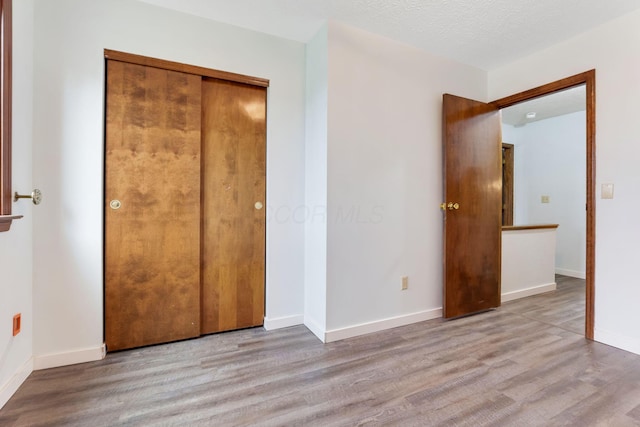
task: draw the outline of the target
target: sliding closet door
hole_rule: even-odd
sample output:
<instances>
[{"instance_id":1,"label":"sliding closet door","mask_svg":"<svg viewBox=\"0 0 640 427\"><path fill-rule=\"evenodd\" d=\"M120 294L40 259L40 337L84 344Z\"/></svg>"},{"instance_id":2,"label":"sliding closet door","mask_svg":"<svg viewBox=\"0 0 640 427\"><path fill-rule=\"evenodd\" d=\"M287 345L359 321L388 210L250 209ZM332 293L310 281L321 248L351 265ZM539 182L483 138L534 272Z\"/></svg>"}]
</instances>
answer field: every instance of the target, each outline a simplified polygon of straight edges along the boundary
<instances>
[{"instance_id":1,"label":"sliding closet door","mask_svg":"<svg viewBox=\"0 0 640 427\"><path fill-rule=\"evenodd\" d=\"M202 186L203 190L202 205L202 334L261 325L264 317L265 234L266 120L266 88L258 87L216 79L202 78Z\"/></svg>"},{"instance_id":2,"label":"sliding closet door","mask_svg":"<svg viewBox=\"0 0 640 427\"><path fill-rule=\"evenodd\" d=\"M105 172L105 339L110 351L194 337L200 335L200 275L201 175L201 76L108 60L107 67Z\"/></svg>"}]
</instances>

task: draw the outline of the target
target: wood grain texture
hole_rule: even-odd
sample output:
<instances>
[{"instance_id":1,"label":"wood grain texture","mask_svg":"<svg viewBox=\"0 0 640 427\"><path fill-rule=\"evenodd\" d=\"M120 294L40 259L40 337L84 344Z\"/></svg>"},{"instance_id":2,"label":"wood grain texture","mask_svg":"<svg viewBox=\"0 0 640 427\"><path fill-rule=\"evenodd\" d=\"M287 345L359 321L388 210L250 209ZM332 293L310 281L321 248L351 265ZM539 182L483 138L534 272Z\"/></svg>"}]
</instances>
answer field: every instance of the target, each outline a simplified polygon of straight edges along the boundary
<instances>
[{"instance_id":1,"label":"wood grain texture","mask_svg":"<svg viewBox=\"0 0 640 427\"><path fill-rule=\"evenodd\" d=\"M502 175L502 226L512 226L514 219L514 145L512 144L502 143L502 160L503 162Z\"/></svg>"},{"instance_id":2,"label":"wood grain texture","mask_svg":"<svg viewBox=\"0 0 640 427\"><path fill-rule=\"evenodd\" d=\"M135 64L149 66L167 70L175 71L234 82L242 83L260 87L269 87L269 80L261 78L223 71L165 60L112 50L106 49L104 51L105 58Z\"/></svg>"},{"instance_id":3,"label":"wood grain texture","mask_svg":"<svg viewBox=\"0 0 640 427\"><path fill-rule=\"evenodd\" d=\"M500 309L452 321L433 320L323 345L303 326L268 332L257 328L207 336L199 339L109 354L103 361L34 372L0 412L0 425L8 427L67 426L340 426L631 426L640 424L640 356L583 339L581 327L574 331L570 312L578 316L585 299L573 301L570 294L584 295L584 281L568 285L579 289L565 291L566 280L558 278L558 291L506 303Z\"/></svg>"},{"instance_id":4,"label":"wood grain texture","mask_svg":"<svg viewBox=\"0 0 640 427\"><path fill-rule=\"evenodd\" d=\"M106 150L105 157L105 339L109 351L183 339L199 335L200 319L200 242L200 77L187 74L107 60ZM121 200L122 207L116 210L109 208L110 200Z\"/></svg>"},{"instance_id":5,"label":"wood grain texture","mask_svg":"<svg viewBox=\"0 0 640 427\"><path fill-rule=\"evenodd\" d=\"M497 108L505 108L515 104L584 84L586 88L586 172L587 176L586 185L586 296L586 317L585 336L589 339L593 339L594 333L595 287L595 235L596 207L595 203L596 191L595 173L596 169L596 70L591 70L503 98L490 102Z\"/></svg>"},{"instance_id":6,"label":"wood grain texture","mask_svg":"<svg viewBox=\"0 0 640 427\"><path fill-rule=\"evenodd\" d=\"M531 224L529 225L506 226L502 226L502 230L505 231L513 231L525 230L548 229L557 229L559 226L559 224Z\"/></svg>"},{"instance_id":7,"label":"wood grain texture","mask_svg":"<svg viewBox=\"0 0 640 427\"><path fill-rule=\"evenodd\" d=\"M596 90L595 86L596 76L595 69L584 74L586 89L586 103L587 107L586 111L587 129L586 141L587 147L586 155L587 169L587 192L586 199L587 207L586 268L586 317L585 336L589 339L594 339L595 311L595 250L596 244L595 240L596 234Z\"/></svg>"},{"instance_id":8,"label":"wood grain texture","mask_svg":"<svg viewBox=\"0 0 640 427\"><path fill-rule=\"evenodd\" d=\"M0 92L0 194L0 215L7 217L0 225L0 231L8 231L12 220L7 218L11 216L12 204L12 186L11 182L12 172L12 51L12 0L0 0L1 61L2 77Z\"/></svg>"},{"instance_id":9,"label":"wood grain texture","mask_svg":"<svg viewBox=\"0 0 640 427\"><path fill-rule=\"evenodd\" d=\"M261 325L264 317L265 279L265 225L266 143L266 89L226 81L204 78L202 84L202 186L204 190L202 197L202 334ZM263 204L260 209L255 208L256 203Z\"/></svg>"},{"instance_id":10,"label":"wood grain texture","mask_svg":"<svg viewBox=\"0 0 640 427\"><path fill-rule=\"evenodd\" d=\"M498 307L500 302L502 173L501 148L501 129L500 116L497 108L489 104L445 94L443 98L443 125L444 187L445 201L459 203L459 210L446 210L444 217L444 293L443 314L446 319Z\"/></svg>"},{"instance_id":11,"label":"wood grain texture","mask_svg":"<svg viewBox=\"0 0 640 427\"><path fill-rule=\"evenodd\" d=\"M584 334L586 293L585 289L585 280L556 274L557 291L549 292L507 302L503 304L504 310L524 316L532 320L559 327L578 334Z\"/></svg>"}]
</instances>

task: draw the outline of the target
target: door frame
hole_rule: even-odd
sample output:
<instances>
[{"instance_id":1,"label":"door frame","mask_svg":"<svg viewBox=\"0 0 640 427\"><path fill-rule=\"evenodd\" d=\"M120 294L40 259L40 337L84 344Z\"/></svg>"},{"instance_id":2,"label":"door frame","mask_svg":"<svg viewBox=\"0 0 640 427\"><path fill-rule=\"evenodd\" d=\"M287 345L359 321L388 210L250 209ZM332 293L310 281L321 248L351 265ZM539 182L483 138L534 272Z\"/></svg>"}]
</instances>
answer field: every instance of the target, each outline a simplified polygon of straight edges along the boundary
<instances>
[{"instance_id":1,"label":"door frame","mask_svg":"<svg viewBox=\"0 0 640 427\"><path fill-rule=\"evenodd\" d=\"M514 210L514 145L508 143L502 142L502 152L503 188L502 192L503 196L502 217L502 226L513 226Z\"/></svg>"},{"instance_id":2,"label":"door frame","mask_svg":"<svg viewBox=\"0 0 640 427\"><path fill-rule=\"evenodd\" d=\"M269 87L270 81L267 79L255 77L197 66L191 65L129 53L108 49L104 49L104 59L126 62L134 64L159 68L174 71L192 74L240 83L261 87Z\"/></svg>"},{"instance_id":3,"label":"door frame","mask_svg":"<svg viewBox=\"0 0 640 427\"><path fill-rule=\"evenodd\" d=\"M578 86L585 85L586 89L586 269L585 274L586 292L585 315L585 337L590 340L594 340L595 272L595 195L596 185L595 181L596 143L595 139L596 115L595 80L597 71L593 69L588 71L493 101L489 103L501 109L529 100Z\"/></svg>"}]
</instances>

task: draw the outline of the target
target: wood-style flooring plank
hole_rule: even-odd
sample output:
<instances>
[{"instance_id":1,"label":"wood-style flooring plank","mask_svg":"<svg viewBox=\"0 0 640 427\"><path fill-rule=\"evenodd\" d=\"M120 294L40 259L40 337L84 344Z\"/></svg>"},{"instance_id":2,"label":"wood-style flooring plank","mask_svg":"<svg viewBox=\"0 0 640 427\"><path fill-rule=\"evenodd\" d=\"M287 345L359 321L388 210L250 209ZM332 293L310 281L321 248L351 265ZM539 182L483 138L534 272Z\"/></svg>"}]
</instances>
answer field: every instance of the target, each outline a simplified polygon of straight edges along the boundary
<instances>
[{"instance_id":1,"label":"wood-style flooring plank","mask_svg":"<svg viewBox=\"0 0 640 427\"><path fill-rule=\"evenodd\" d=\"M453 321L433 320L323 345L303 326L268 332L261 328L241 330L186 341L108 354L103 361L34 372L0 412L1 426L274 426L546 426L550 425L611 426L640 425L640 356L583 339L584 324L584 281L558 276L558 290L505 304L501 309Z\"/></svg>"}]
</instances>

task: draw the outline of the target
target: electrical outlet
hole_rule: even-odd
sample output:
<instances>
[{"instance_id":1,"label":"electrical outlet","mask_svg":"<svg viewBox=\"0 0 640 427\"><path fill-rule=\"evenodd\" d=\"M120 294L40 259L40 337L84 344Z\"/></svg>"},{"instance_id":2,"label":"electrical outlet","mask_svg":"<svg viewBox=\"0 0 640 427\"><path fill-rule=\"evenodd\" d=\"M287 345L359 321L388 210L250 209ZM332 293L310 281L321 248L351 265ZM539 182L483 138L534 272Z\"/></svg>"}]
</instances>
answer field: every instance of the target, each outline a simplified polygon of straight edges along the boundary
<instances>
[{"instance_id":1,"label":"electrical outlet","mask_svg":"<svg viewBox=\"0 0 640 427\"><path fill-rule=\"evenodd\" d=\"M407 290L408 288L408 276L403 276L402 279L402 290Z\"/></svg>"},{"instance_id":2,"label":"electrical outlet","mask_svg":"<svg viewBox=\"0 0 640 427\"><path fill-rule=\"evenodd\" d=\"M19 313L13 316L13 336L17 336L20 333L21 329L21 313Z\"/></svg>"}]
</instances>

